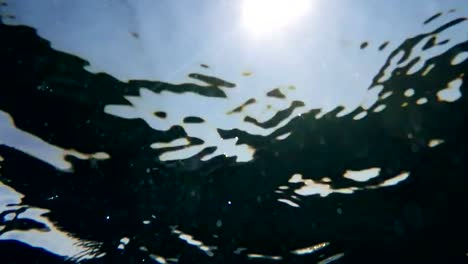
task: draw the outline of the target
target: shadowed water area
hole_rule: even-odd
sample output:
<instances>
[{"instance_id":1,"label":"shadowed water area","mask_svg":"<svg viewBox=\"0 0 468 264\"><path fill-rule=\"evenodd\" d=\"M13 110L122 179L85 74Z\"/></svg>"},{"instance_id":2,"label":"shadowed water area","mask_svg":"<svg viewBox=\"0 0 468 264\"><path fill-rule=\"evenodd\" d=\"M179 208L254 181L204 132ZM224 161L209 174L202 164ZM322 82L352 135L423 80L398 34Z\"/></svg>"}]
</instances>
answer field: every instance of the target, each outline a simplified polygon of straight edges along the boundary
<instances>
[{"instance_id":1,"label":"shadowed water area","mask_svg":"<svg viewBox=\"0 0 468 264\"><path fill-rule=\"evenodd\" d=\"M287 97L295 86L273 87L261 98L252 98L221 113L225 119L242 120L239 127L218 126L209 116L199 116L189 108L177 123L170 118L174 115L156 103L149 105L142 99L186 96L220 105L229 100L226 90L237 89L236 83L203 73L188 73L191 82L176 84L146 80L120 81L106 73L92 73L86 70L87 61L76 56L55 50L30 27L0 24L0 125L0 263L116 263L426 263L430 262L463 263L468 259L467 168L468 103L465 94L466 89L468 40L455 43L438 35L456 27L466 36L467 18L461 17L444 22L437 20L444 14L438 13L420 23L428 26L418 35L411 36L395 46L363 40L355 49L393 49L372 80L368 90L371 101L352 110L338 105L334 110L306 109L306 103ZM251 107L262 103L263 98L282 100L288 107L276 109L269 119L260 120L246 111ZM423 56L442 44L448 46L444 52ZM209 69L211 65L201 64L200 69ZM204 136L213 132L217 138ZM244 72L246 77L256 73Z\"/></svg>"}]
</instances>

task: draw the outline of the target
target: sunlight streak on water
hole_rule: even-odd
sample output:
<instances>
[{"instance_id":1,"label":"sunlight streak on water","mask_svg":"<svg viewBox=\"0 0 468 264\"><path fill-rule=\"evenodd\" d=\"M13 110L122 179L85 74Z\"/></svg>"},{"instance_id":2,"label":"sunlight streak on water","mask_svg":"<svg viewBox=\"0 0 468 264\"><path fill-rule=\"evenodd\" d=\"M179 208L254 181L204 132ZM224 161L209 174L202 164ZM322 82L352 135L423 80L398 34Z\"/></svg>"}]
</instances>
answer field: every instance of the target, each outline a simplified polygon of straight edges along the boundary
<instances>
[{"instance_id":1,"label":"sunlight streak on water","mask_svg":"<svg viewBox=\"0 0 468 264\"><path fill-rule=\"evenodd\" d=\"M70 162L66 161L66 156L72 156L81 159L95 159L100 160L109 159L110 157L107 153L101 152L90 154L81 153L75 150L67 150L50 144L40 138L15 127L12 117L7 113L0 111L0 145L6 145L19 150L45 162L61 170L71 172L73 168Z\"/></svg>"},{"instance_id":2,"label":"sunlight streak on water","mask_svg":"<svg viewBox=\"0 0 468 264\"><path fill-rule=\"evenodd\" d=\"M0 240L16 240L34 247L40 248L74 261L103 257L105 253L99 252L100 243L96 242L83 240L75 237L73 235L63 231L47 218L47 215L50 211L46 209L31 207L21 204L24 195L15 191L14 189L0 182L0 212L11 211L14 218L9 217L5 219L0 219ZM14 226L16 222L20 222L24 220L32 221L42 228L34 228L34 226L26 230L16 230L9 227Z\"/></svg>"}]
</instances>

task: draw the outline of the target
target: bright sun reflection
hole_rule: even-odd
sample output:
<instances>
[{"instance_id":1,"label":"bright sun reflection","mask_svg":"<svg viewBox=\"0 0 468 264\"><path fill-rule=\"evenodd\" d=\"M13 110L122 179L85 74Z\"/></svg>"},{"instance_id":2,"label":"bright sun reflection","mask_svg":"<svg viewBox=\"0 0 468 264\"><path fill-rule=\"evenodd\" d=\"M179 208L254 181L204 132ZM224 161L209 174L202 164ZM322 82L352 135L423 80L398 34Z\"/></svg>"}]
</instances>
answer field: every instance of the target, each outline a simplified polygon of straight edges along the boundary
<instances>
[{"instance_id":1,"label":"bright sun reflection","mask_svg":"<svg viewBox=\"0 0 468 264\"><path fill-rule=\"evenodd\" d=\"M255 36L262 36L285 30L287 26L297 23L299 19L305 15L309 8L310 0L243 0L242 4L241 17L243 26L248 30L248 32Z\"/></svg>"}]
</instances>

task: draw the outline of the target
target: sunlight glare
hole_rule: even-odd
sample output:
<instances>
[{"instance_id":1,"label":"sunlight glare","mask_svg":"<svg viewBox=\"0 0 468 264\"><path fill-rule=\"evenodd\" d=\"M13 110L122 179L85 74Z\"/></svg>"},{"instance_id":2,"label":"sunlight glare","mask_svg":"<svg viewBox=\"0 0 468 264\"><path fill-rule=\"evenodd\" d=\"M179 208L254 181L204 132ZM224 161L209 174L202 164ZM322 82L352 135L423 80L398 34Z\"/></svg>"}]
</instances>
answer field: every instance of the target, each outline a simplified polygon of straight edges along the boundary
<instances>
[{"instance_id":1,"label":"sunlight glare","mask_svg":"<svg viewBox=\"0 0 468 264\"><path fill-rule=\"evenodd\" d=\"M310 1L306 0L243 0L242 5L241 16L242 24L251 35L259 36L269 35L280 31L284 31L286 27L298 22L298 20L306 14L309 8Z\"/></svg>"}]
</instances>

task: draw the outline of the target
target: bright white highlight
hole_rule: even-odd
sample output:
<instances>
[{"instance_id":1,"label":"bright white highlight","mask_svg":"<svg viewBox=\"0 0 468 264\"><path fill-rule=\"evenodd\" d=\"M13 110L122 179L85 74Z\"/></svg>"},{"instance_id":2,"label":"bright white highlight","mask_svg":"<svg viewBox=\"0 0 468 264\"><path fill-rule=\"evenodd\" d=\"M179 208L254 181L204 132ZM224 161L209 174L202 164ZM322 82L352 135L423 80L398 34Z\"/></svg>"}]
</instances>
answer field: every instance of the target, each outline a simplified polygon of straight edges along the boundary
<instances>
[{"instance_id":1,"label":"bright white highlight","mask_svg":"<svg viewBox=\"0 0 468 264\"><path fill-rule=\"evenodd\" d=\"M309 8L310 2L306 0L243 0L241 8L241 17L242 25L246 28L248 32L255 36L262 36L271 34L280 31L293 24L298 22L298 20L306 14Z\"/></svg>"}]
</instances>

